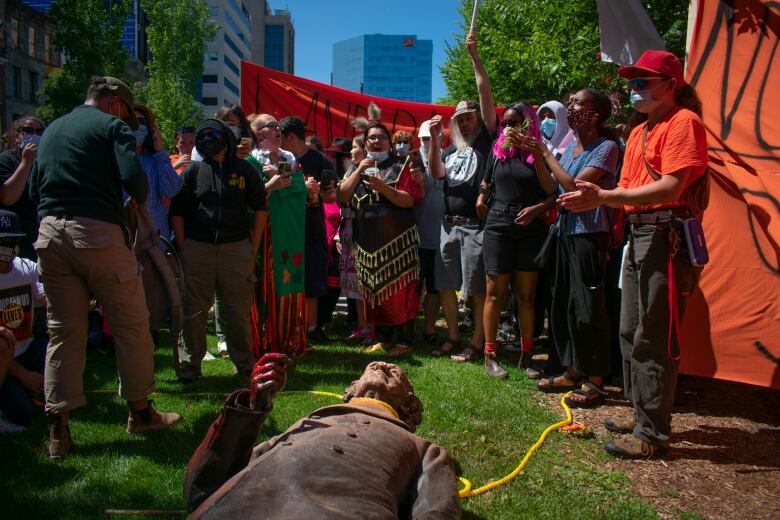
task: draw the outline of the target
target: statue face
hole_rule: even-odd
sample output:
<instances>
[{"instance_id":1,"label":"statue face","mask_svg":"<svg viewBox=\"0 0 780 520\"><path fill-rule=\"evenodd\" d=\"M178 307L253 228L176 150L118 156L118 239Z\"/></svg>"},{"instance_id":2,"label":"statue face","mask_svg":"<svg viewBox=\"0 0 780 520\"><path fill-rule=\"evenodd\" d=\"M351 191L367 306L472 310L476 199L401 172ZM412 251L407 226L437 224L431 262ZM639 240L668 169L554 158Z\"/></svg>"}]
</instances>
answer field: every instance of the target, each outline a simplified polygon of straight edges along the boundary
<instances>
[{"instance_id":1,"label":"statue face","mask_svg":"<svg viewBox=\"0 0 780 520\"><path fill-rule=\"evenodd\" d=\"M392 406L399 415L400 419L407 424L410 430L413 432L422 419L422 404L414 393L414 389L401 368L394 364L377 361L368 364L362 376L347 389L344 396L344 401L348 402L354 397L366 397L380 400Z\"/></svg>"},{"instance_id":2,"label":"statue face","mask_svg":"<svg viewBox=\"0 0 780 520\"><path fill-rule=\"evenodd\" d=\"M369 364L360 379L353 383L354 397L366 397L378 399L391 404L394 408L402 403L413 390L402 369L396 365L377 361Z\"/></svg>"}]
</instances>

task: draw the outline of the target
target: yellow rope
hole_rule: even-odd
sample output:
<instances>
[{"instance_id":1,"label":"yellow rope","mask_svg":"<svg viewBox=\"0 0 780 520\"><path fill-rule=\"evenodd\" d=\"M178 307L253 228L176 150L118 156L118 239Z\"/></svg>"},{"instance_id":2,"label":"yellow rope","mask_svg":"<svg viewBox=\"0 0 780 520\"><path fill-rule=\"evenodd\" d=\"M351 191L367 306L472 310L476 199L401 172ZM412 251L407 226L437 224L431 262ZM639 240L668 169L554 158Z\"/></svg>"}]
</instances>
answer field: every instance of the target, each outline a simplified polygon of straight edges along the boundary
<instances>
[{"instance_id":1,"label":"yellow rope","mask_svg":"<svg viewBox=\"0 0 780 520\"><path fill-rule=\"evenodd\" d=\"M459 490L459 498L466 498L479 495L494 489L507 483L517 477L529 462L532 455L544 442L549 433L560 428L571 424L573 420L571 412L564 399L572 392L567 392L561 399L560 403L566 413L566 419L551 425L546 428L537 441L528 451L520 463L511 473L500 479L473 490L471 482L463 477L458 477L460 482L464 484L463 488Z\"/></svg>"}]
</instances>

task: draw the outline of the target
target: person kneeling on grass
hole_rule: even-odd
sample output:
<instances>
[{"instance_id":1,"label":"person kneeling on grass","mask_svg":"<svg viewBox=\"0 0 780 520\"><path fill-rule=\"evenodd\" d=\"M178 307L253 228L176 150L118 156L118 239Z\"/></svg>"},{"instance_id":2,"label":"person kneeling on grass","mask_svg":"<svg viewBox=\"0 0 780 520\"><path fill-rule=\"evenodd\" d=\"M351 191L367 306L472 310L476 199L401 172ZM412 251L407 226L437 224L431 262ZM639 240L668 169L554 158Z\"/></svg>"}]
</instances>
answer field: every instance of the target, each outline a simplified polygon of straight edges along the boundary
<instances>
[{"instance_id":1,"label":"person kneeling on grass","mask_svg":"<svg viewBox=\"0 0 780 520\"><path fill-rule=\"evenodd\" d=\"M19 242L25 235L20 228L18 215L10 211L0 210L0 311L0 324L7 332L4 336L7 342L11 342L12 357L8 365L5 378L0 378L0 413L4 419L22 427L26 427L40 410L34 405L31 393L42 391L46 348L48 344L48 337L33 337L33 319L35 307L45 306L45 298L42 285L38 279L37 263L17 256Z\"/></svg>"},{"instance_id":2,"label":"person kneeling on grass","mask_svg":"<svg viewBox=\"0 0 780 520\"><path fill-rule=\"evenodd\" d=\"M253 448L262 423L271 411L273 397L284 385L288 360L284 354L267 354L255 365L250 389L237 391L227 398L223 410L190 460L184 480L185 501L192 518L272 518L276 519L353 518L452 519L461 516L455 474L445 449L415 435L414 431L421 420L422 406L405 374L398 366L382 362L370 362L361 377L345 391L343 404L320 408L291 426L286 432Z\"/></svg>"}]
</instances>

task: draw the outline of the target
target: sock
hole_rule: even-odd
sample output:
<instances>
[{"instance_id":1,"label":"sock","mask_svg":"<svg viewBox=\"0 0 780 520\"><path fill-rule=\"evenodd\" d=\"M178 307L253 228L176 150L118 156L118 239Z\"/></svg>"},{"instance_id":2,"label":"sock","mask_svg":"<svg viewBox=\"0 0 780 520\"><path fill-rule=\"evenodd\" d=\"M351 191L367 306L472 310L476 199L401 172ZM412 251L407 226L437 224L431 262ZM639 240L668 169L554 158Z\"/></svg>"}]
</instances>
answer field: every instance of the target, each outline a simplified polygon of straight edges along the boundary
<instances>
[{"instance_id":1,"label":"sock","mask_svg":"<svg viewBox=\"0 0 780 520\"><path fill-rule=\"evenodd\" d=\"M491 343L485 342L484 347L485 356L486 355L494 354L496 350L496 344L495 342Z\"/></svg>"},{"instance_id":2,"label":"sock","mask_svg":"<svg viewBox=\"0 0 780 520\"><path fill-rule=\"evenodd\" d=\"M522 353L527 353L531 352L533 343L533 338L521 338L520 343Z\"/></svg>"}]
</instances>

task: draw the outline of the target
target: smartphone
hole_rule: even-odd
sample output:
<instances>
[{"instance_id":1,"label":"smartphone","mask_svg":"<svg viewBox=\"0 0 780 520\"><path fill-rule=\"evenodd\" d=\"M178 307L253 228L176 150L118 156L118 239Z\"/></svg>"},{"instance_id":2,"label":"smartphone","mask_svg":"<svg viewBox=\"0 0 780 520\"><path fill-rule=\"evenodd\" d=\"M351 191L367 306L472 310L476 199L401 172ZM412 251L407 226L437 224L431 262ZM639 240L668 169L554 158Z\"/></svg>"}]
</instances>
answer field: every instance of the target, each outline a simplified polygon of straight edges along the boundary
<instances>
[{"instance_id":1,"label":"smartphone","mask_svg":"<svg viewBox=\"0 0 780 520\"><path fill-rule=\"evenodd\" d=\"M418 149L414 149L409 152L408 159L412 167L423 169L424 166L420 150Z\"/></svg>"},{"instance_id":2,"label":"smartphone","mask_svg":"<svg viewBox=\"0 0 780 520\"><path fill-rule=\"evenodd\" d=\"M240 145L238 146L247 147L251 147L252 143L252 142L251 138L247 137L243 137L240 141Z\"/></svg>"},{"instance_id":3,"label":"smartphone","mask_svg":"<svg viewBox=\"0 0 780 520\"><path fill-rule=\"evenodd\" d=\"M291 171L291 166L289 162L285 161L280 161L277 165L277 170L280 175L285 176L289 176L289 175Z\"/></svg>"}]
</instances>

